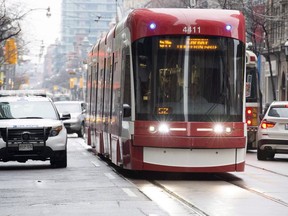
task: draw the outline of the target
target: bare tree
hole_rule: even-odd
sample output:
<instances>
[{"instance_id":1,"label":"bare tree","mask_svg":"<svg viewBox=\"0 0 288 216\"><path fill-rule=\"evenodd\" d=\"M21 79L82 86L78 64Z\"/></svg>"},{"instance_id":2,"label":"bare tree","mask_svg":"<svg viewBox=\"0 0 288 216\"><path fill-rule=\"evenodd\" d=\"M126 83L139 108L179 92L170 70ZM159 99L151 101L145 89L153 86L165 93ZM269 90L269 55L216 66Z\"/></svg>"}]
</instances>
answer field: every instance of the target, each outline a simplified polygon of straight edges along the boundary
<instances>
[{"instance_id":1,"label":"bare tree","mask_svg":"<svg viewBox=\"0 0 288 216\"><path fill-rule=\"evenodd\" d=\"M21 3L15 4L9 4L9 6L6 5L8 5L6 1L7 0L0 0L0 66L7 60L3 54L4 54L2 49L1 46L4 47L6 41L11 38L15 39L15 40L17 44L17 50L18 56L21 56L29 52L26 48L25 48L28 43L23 40L22 30L21 25L21 23L25 17L26 16L31 12L37 10L47 10L46 16L49 17L51 16L50 9L50 7L46 8L42 8L24 9L24 7Z\"/></svg>"},{"instance_id":2,"label":"bare tree","mask_svg":"<svg viewBox=\"0 0 288 216\"><path fill-rule=\"evenodd\" d=\"M284 38L285 22L288 22L287 18L288 16L287 11L283 10L283 1L279 0L271 0L267 1L265 0L259 1L247 0L237 1L219 0L220 8L227 9L236 9L242 11L246 19L246 33L248 42L252 42L253 46L253 50L257 55L261 55L265 56L267 61L269 65L269 69L271 78L271 85L272 89L273 99L276 100L276 93L272 70L271 59L272 52L271 52L273 44L276 42L276 46L281 47L280 43Z\"/></svg>"},{"instance_id":3,"label":"bare tree","mask_svg":"<svg viewBox=\"0 0 288 216\"><path fill-rule=\"evenodd\" d=\"M6 2L7 1L3 0L2 1L0 4L0 43L10 38L17 36L21 31L21 27L19 22L23 16L19 16L19 14L9 13L9 8L6 7Z\"/></svg>"}]
</instances>

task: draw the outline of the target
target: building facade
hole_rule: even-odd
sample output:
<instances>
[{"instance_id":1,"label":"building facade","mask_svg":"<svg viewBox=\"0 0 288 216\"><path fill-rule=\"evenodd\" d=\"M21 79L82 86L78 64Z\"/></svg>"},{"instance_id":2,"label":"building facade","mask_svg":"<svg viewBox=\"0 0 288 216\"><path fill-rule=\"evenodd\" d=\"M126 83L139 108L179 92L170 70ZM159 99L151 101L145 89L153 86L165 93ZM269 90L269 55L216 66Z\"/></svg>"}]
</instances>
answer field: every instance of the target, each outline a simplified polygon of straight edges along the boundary
<instances>
[{"instance_id":1,"label":"building facade","mask_svg":"<svg viewBox=\"0 0 288 216\"><path fill-rule=\"evenodd\" d=\"M263 36L266 40L265 46L263 52L264 57L262 61L261 74L261 82L263 98L263 103L269 103L275 100L288 100L288 56L285 55L285 44L288 39L288 0L267 0L267 8L266 12L267 16L267 22L266 29L268 34ZM269 43L267 45L267 39Z\"/></svg>"},{"instance_id":2,"label":"building facade","mask_svg":"<svg viewBox=\"0 0 288 216\"><path fill-rule=\"evenodd\" d=\"M113 22L115 22L116 12L116 5L117 1L113 0L62 0L61 28L61 41L65 52L67 53L73 51L75 47L75 43L77 43L86 37L91 43L95 43L102 33L107 31Z\"/></svg>"}]
</instances>

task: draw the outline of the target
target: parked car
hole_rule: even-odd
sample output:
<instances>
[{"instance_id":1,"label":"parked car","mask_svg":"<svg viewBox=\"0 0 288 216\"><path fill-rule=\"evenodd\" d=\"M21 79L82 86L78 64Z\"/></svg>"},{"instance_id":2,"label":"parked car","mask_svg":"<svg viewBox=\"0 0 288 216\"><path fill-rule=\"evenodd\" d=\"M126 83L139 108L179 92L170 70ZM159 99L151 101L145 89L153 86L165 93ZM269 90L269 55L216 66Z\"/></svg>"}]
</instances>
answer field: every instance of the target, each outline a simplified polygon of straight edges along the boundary
<instances>
[{"instance_id":1,"label":"parked car","mask_svg":"<svg viewBox=\"0 0 288 216\"><path fill-rule=\"evenodd\" d=\"M83 137L85 132L85 127L84 123L86 110L86 103L82 101L57 101L53 103L56 105L56 106L60 114L70 113L71 117L71 119L67 120L64 121L64 126L66 127L68 134L74 133L78 133L78 137Z\"/></svg>"},{"instance_id":2,"label":"parked car","mask_svg":"<svg viewBox=\"0 0 288 216\"><path fill-rule=\"evenodd\" d=\"M40 161L50 160L50 164L54 167L67 167L67 132L63 124L62 120L69 119L71 115L67 114L61 118L60 117L54 104L50 98L39 96L6 96L4 97L0 97L0 161L5 162L12 161L16 161L25 163L28 159L35 160L42 160Z\"/></svg>"},{"instance_id":3,"label":"parked car","mask_svg":"<svg viewBox=\"0 0 288 216\"><path fill-rule=\"evenodd\" d=\"M273 101L270 105L265 113L261 117L261 122L258 128L257 137L257 156L258 160L273 159L276 153L283 154L288 154L288 101Z\"/></svg>"}]
</instances>

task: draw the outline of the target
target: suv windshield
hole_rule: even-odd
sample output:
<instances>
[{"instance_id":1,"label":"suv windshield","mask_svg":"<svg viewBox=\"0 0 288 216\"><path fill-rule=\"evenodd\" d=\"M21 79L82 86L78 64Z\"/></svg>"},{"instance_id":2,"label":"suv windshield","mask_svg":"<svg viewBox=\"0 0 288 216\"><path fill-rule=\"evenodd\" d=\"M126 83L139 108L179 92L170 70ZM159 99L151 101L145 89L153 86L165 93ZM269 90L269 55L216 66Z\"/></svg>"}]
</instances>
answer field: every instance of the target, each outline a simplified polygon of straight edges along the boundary
<instances>
[{"instance_id":1,"label":"suv windshield","mask_svg":"<svg viewBox=\"0 0 288 216\"><path fill-rule=\"evenodd\" d=\"M274 106L276 107L271 107L271 109L269 111L268 116L273 117L281 117L288 118L288 107L284 106Z\"/></svg>"},{"instance_id":2,"label":"suv windshield","mask_svg":"<svg viewBox=\"0 0 288 216\"><path fill-rule=\"evenodd\" d=\"M22 118L35 118L54 119L58 119L57 115L52 104L48 101L27 101L23 100L23 101L19 100L19 101L4 102L0 102L0 119Z\"/></svg>"}]
</instances>

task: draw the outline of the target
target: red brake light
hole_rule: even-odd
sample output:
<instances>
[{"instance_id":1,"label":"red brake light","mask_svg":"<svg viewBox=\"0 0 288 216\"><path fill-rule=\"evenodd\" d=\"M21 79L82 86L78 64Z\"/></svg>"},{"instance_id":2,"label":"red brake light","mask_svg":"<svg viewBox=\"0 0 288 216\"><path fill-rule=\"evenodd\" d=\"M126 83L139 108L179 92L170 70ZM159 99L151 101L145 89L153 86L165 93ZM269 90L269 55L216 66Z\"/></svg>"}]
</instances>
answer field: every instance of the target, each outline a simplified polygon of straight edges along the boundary
<instances>
[{"instance_id":1,"label":"red brake light","mask_svg":"<svg viewBox=\"0 0 288 216\"><path fill-rule=\"evenodd\" d=\"M265 120L264 119L261 123L261 125L260 125L262 129L265 129L272 128L276 125L275 124L274 122L269 122Z\"/></svg>"},{"instance_id":2,"label":"red brake light","mask_svg":"<svg viewBox=\"0 0 288 216\"><path fill-rule=\"evenodd\" d=\"M247 126L256 126L254 127L258 126L259 122L258 124L258 108L256 107L246 107L246 120Z\"/></svg>"},{"instance_id":3,"label":"red brake light","mask_svg":"<svg viewBox=\"0 0 288 216\"><path fill-rule=\"evenodd\" d=\"M247 108L246 111L248 115L251 115L252 113L252 109L251 108Z\"/></svg>"},{"instance_id":4,"label":"red brake light","mask_svg":"<svg viewBox=\"0 0 288 216\"><path fill-rule=\"evenodd\" d=\"M257 61L256 60L256 57L252 55L250 57L250 61L253 62Z\"/></svg>"}]
</instances>

